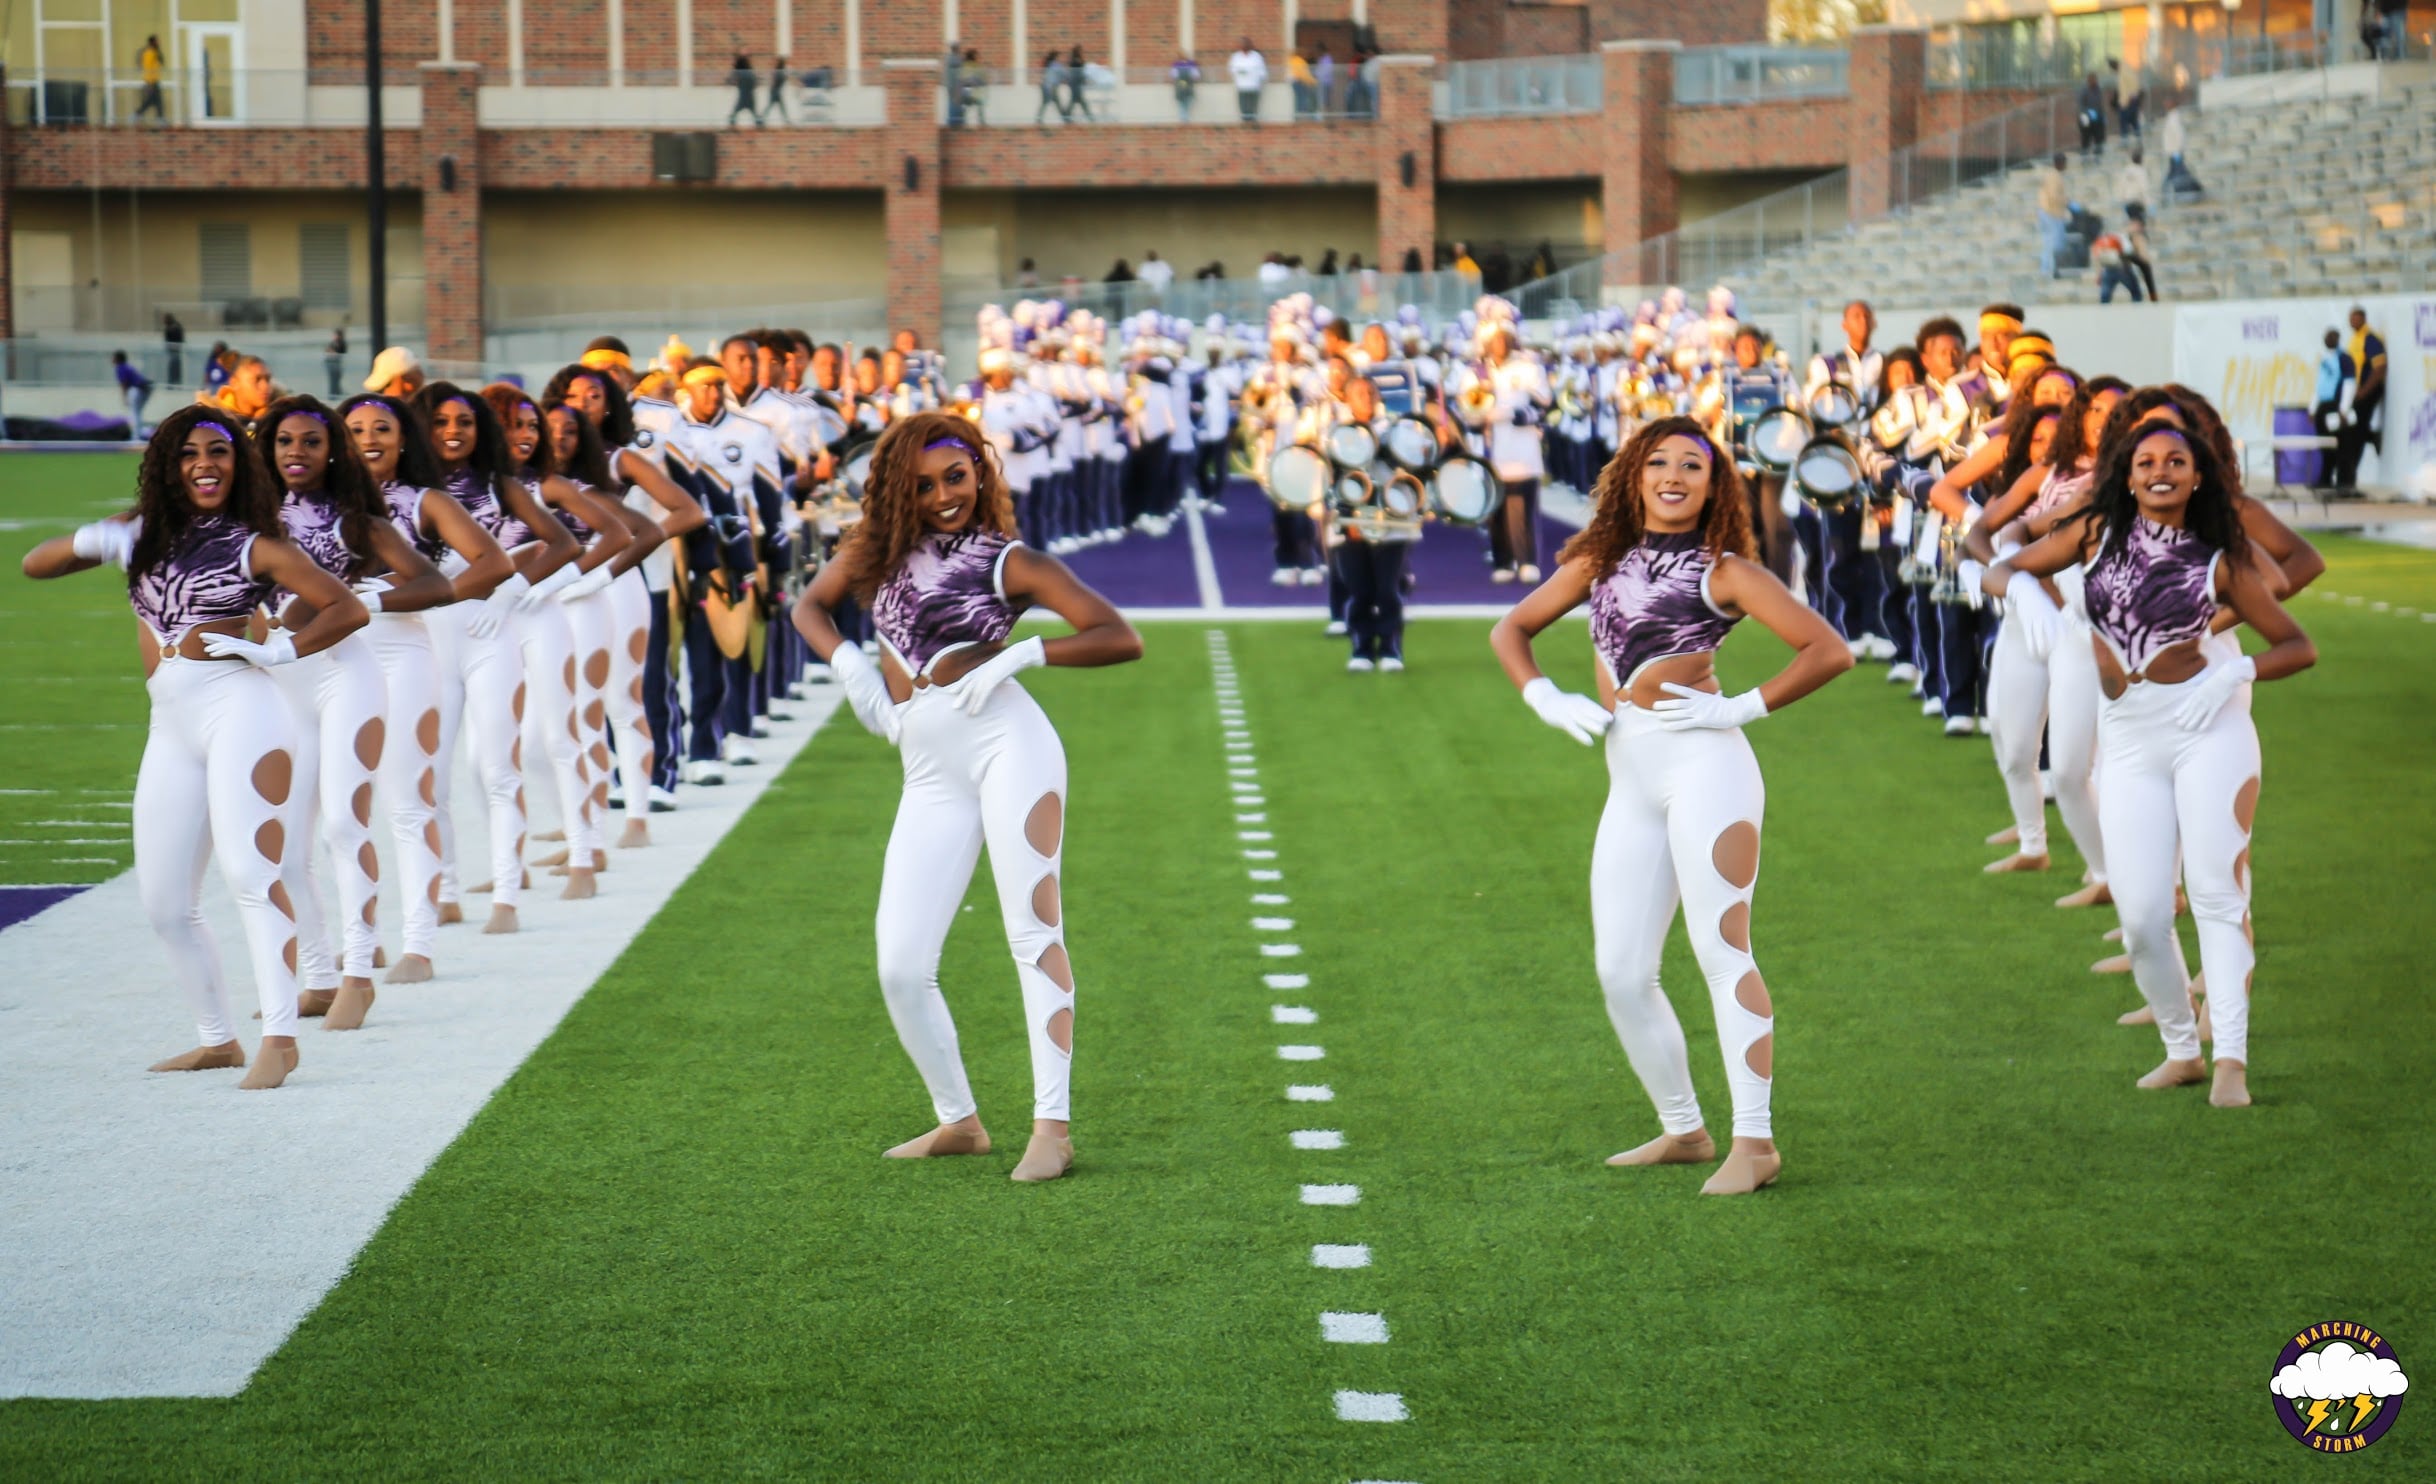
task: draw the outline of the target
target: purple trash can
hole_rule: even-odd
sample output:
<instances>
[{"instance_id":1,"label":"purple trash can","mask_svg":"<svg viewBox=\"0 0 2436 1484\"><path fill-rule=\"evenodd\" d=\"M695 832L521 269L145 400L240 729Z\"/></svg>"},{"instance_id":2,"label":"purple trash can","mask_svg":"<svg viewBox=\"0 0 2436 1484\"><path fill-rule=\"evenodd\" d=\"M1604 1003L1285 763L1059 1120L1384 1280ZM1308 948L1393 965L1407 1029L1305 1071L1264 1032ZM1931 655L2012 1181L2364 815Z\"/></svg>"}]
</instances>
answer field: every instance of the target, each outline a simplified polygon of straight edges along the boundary
<instances>
[{"instance_id":1,"label":"purple trash can","mask_svg":"<svg viewBox=\"0 0 2436 1484\"><path fill-rule=\"evenodd\" d=\"M2326 451L2318 448L2277 448L2275 455L2275 480L2279 487L2315 488L2321 483L2326 467ZM2278 406L2273 411L2272 433L2277 439L2320 436L2310 409L2296 406Z\"/></svg>"}]
</instances>

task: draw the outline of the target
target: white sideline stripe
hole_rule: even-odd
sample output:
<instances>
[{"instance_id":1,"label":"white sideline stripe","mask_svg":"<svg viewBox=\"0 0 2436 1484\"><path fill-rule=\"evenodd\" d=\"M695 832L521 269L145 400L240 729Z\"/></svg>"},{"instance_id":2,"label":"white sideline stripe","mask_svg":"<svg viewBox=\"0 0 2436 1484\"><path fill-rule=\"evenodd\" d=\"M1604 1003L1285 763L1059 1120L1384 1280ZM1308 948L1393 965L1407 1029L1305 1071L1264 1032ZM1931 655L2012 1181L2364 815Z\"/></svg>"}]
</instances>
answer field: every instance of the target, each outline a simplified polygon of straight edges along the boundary
<instances>
[{"instance_id":1,"label":"white sideline stripe","mask_svg":"<svg viewBox=\"0 0 2436 1484\"><path fill-rule=\"evenodd\" d=\"M1317 1017L1316 1012L1306 1007L1278 1005L1272 1007L1272 1021L1277 1024L1316 1024Z\"/></svg>"},{"instance_id":2,"label":"white sideline stripe","mask_svg":"<svg viewBox=\"0 0 2436 1484\"><path fill-rule=\"evenodd\" d=\"M1261 956L1273 958L1285 958L1299 956L1301 952L1299 945L1293 944L1260 944Z\"/></svg>"},{"instance_id":3,"label":"white sideline stripe","mask_svg":"<svg viewBox=\"0 0 2436 1484\"><path fill-rule=\"evenodd\" d=\"M1259 785L1230 780L1229 787L1231 791L1241 794L1257 794L1260 790Z\"/></svg>"},{"instance_id":4,"label":"white sideline stripe","mask_svg":"<svg viewBox=\"0 0 2436 1484\"><path fill-rule=\"evenodd\" d=\"M1322 1047L1307 1045L1282 1045L1277 1048L1278 1057L1283 1060L1298 1062L1308 1062L1324 1059L1325 1053Z\"/></svg>"},{"instance_id":5,"label":"white sideline stripe","mask_svg":"<svg viewBox=\"0 0 2436 1484\"><path fill-rule=\"evenodd\" d=\"M1275 869L1256 869L1247 870L1247 877L1253 881L1264 882L1276 882L1282 880L1282 872Z\"/></svg>"},{"instance_id":6,"label":"white sideline stripe","mask_svg":"<svg viewBox=\"0 0 2436 1484\"><path fill-rule=\"evenodd\" d=\"M1279 853L1273 849L1246 849L1241 852L1243 859L1254 861L1268 861L1277 859ZM110 843L108 842L66 842L70 843Z\"/></svg>"},{"instance_id":7,"label":"white sideline stripe","mask_svg":"<svg viewBox=\"0 0 2436 1484\"><path fill-rule=\"evenodd\" d=\"M1197 595L1202 609L1212 611L1223 611L1226 605L1205 528L1197 505L1187 505L1186 516ZM1222 639L1213 648L1223 645Z\"/></svg>"},{"instance_id":8,"label":"white sideline stripe","mask_svg":"<svg viewBox=\"0 0 2436 1484\"><path fill-rule=\"evenodd\" d=\"M1271 932L1291 931L1294 926L1294 920L1289 918L1273 917L1255 917L1252 921L1252 926L1256 931Z\"/></svg>"},{"instance_id":9,"label":"white sideline stripe","mask_svg":"<svg viewBox=\"0 0 2436 1484\"><path fill-rule=\"evenodd\" d=\"M1389 1337L1384 1317L1377 1314L1324 1311L1319 1315L1323 1341L1330 1343L1363 1344L1386 1344Z\"/></svg>"},{"instance_id":10,"label":"white sideline stripe","mask_svg":"<svg viewBox=\"0 0 2436 1484\"><path fill-rule=\"evenodd\" d=\"M1393 1423L1408 1420L1409 1415L1400 1395L1395 1393L1375 1393L1341 1390L1334 1394L1335 1414L1340 1421Z\"/></svg>"},{"instance_id":11,"label":"white sideline stripe","mask_svg":"<svg viewBox=\"0 0 2436 1484\"><path fill-rule=\"evenodd\" d=\"M1265 796L1256 791L1237 795L1233 802L1238 805L1245 806L1265 806Z\"/></svg>"},{"instance_id":12,"label":"white sideline stripe","mask_svg":"<svg viewBox=\"0 0 2436 1484\"><path fill-rule=\"evenodd\" d=\"M1267 822L1267 816L1265 810L1246 813L1238 813L1235 817L1235 821L1239 824L1263 824Z\"/></svg>"},{"instance_id":13,"label":"white sideline stripe","mask_svg":"<svg viewBox=\"0 0 2436 1484\"><path fill-rule=\"evenodd\" d=\"M1287 1088L1287 1100L1302 1102L1324 1102L1333 1101L1335 1095L1328 1085L1292 1085Z\"/></svg>"},{"instance_id":14,"label":"white sideline stripe","mask_svg":"<svg viewBox=\"0 0 2436 1484\"><path fill-rule=\"evenodd\" d=\"M1290 898L1284 894L1274 893L1254 893L1251 898L1252 903L1256 905L1286 905L1290 903Z\"/></svg>"},{"instance_id":15,"label":"white sideline stripe","mask_svg":"<svg viewBox=\"0 0 2436 1484\"><path fill-rule=\"evenodd\" d=\"M1311 978L1306 974L1279 973L1263 975L1265 987L1281 990L1307 988Z\"/></svg>"},{"instance_id":16,"label":"white sideline stripe","mask_svg":"<svg viewBox=\"0 0 2436 1484\"><path fill-rule=\"evenodd\" d=\"M1314 1267L1333 1269L1351 1269L1368 1267L1371 1261L1370 1250L1366 1244L1315 1244L1311 1250L1311 1262Z\"/></svg>"},{"instance_id":17,"label":"white sideline stripe","mask_svg":"<svg viewBox=\"0 0 2436 1484\"><path fill-rule=\"evenodd\" d=\"M1227 770L1231 778L1242 779L1250 779L1258 776L1257 767L1231 767Z\"/></svg>"},{"instance_id":18,"label":"white sideline stripe","mask_svg":"<svg viewBox=\"0 0 2436 1484\"><path fill-rule=\"evenodd\" d=\"M473 924L441 929L438 980L381 997L364 1030L342 1035L303 1030L301 1067L289 1087L263 1095L238 1092L239 1072L147 1075L148 1062L192 1045L195 1029L140 904L134 876L125 872L0 933L0 1042L19 1060L0 1084L0 1149L7 1150L0 1233L0 1397L234 1396L339 1279L394 1206L693 872L839 703L835 686L788 705L794 716L759 746L761 765L729 768L725 787L684 789L679 811L652 816L653 848L615 853L594 902L564 903L538 869L515 936L481 935L482 897L468 901ZM242 1035L253 1039L255 997L240 923L215 871L202 900L217 939ZM456 787L459 859L478 878L488 858L481 788L467 762ZM552 788L527 786L535 832L559 827ZM383 940L396 949L396 876L384 852Z\"/></svg>"},{"instance_id":19,"label":"white sideline stripe","mask_svg":"<svg viewBox=\"0 0 2436 1484\"><path fill-rule=\"evenodd\" d=\"M1273 832L1266 830L1243 830L1238 832L1237 837L1239 841L1250 843L1269 842L1274 840Z\"/></svg>"},{"instance_id":20,"label":"white sideline stripe","mask_svg":"<svg viewBox=\"0 0 2436 1484\"><path fill-rule=\"evenodd\" d=\"M1360 1187L1348 1184L1307 1184L1300 1187L1301 1203L1314 1206L1349 1206L1358 1204L1360 1197Z\"/></svg>"},{"instance_id":21,"label":"white sideline stripe","mask_svg":"<svg viewBox=\"0 0 2436 1484\"><path fill-rule=\"evenodd\" d=\"M1299 1130L1290 1134L1290 1141L1297 1150L1318 1151L1338 1150L1344 1148L1345 1138L1340 1130Z\"/></svg>"}]
</instances>

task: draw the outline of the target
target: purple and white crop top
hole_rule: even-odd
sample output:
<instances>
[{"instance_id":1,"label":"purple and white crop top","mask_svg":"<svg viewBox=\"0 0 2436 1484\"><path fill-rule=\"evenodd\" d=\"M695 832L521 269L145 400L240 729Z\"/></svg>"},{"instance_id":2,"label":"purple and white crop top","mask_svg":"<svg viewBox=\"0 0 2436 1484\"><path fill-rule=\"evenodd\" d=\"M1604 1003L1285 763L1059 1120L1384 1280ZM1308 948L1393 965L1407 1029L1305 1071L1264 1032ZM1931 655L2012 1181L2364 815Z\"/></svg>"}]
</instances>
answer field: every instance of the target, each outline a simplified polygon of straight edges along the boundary
<instances>
[{"instance_id":1,"label":"purple and white crop top","mask_svg":"<svg viewBox=\"0 0 2436 1484\"><path fill-rule=\"evenodd\" d=\"M2018 518L2026 522L2033 521L2066 507L2086 494L2094 480L2094 470L2083 470L2060 475L2051 468L2036 497Z\"/></svg>"},{"instance_id":2,"label":"purple and white crop top","mask_svg":"<svg viewBox=\"0 0 2436 1484\"><path fill-rule=\"evenodd\" d=\"M2084 602L2093 629L2113 649L2130 679L2138 680L2157 654L2177 644L2205 638L2216 608L2215 577L2221 552L2187 530L2163 526L2137 516L2123 543L2104 547L2096 558L2084 564Z\"/></svg>"},{"instance_id":3,"label":"purple and white crop top","mask_svg":"<svg viewBox=\"0 0 2436 1484\"><path fill-rule=\"evenodd\" d=\"M876 632L912 677L924 674L938 657L953 649L973 644L1002 642L1011 631L1020 610L1004 596L1003 569L1008 553L1021 543L990 530L977 528L947 535L932 534L908 553L899 567L879 585L870 609Z\"/></svg>"},{"instance_id":4,"label":"purple and white crop top","mask_svg":"<svg viewBox=\"0 0 2436 1484\"><path fill-rule=\"evenodd\" d=\"M1720 611L1710 600L1708 584L1714 560L1698 532L1645 534L1640 544L1626 553L1613 572L1592 586L1590 622L1594 644L1620 688L1628 690L1642 668L1658 659L1717 650L1738 619Z\"/></svg>"},{"instance_id":5,"label":"purple and white crop top","mask_svg":"<svg viewBox=\"0 0 2436 1484\"><path fill-rule=\"evenodd\" d=\"M361 564L359 558L345 544L341 512L317 494L302 495L292 490L283 493L280 517L288 538L325 572L346 583ZM282 608L296 595L282 587L278 591L275 607Z\"/></svg>"},{"instance_id":6,"label":"purple and white crop top","mask_svg":"<svg viewBox=\"0 0 2436 1484\"><path fill-rule=\"evenodd\" d=\"M422 506L426 491L394 481L384 485L382 491L391 521L417 552L436 565L442 565L455 555L444 539L423 529Z\"/></svg>"},{"instance_id":7,"label":"purple and white crop top","mask_svg":"<svg viewBox=\"0 0 2436 1484\"><path fill-rule=\"evenodd\" d=\"M191 629L206 622L249 617L271 594L274 584L251 573L250 552L256 533L227 514L209 513L196 517L165 556L129 584L130 601L137 616L171 648L180 643Z\"/></svg>"},{"instance_id":8,"label":"purple and white crop top","mask_svg":"<svg viewBox=\"0 0 2436 1484\"><path fill-rule=\"evenodd\" d=\"M582 544L587 546L596 538L596 533L571 510L563 506L552 506L543 498L540 480L522 480L534 500L550 512ZM579 483L577 487L589 491L590 487Z\"/></svg>"},{"instance_id":9,"label":"purple and white crop top","mask_svg":"<svg viewBox=\"0 0 2436 1484\"><path fill-rule=\"evenodd\" d=\"M535 540L534 534L524 522L504 506L490 480L469 468L448 476L447 493L457 500L483 529L494 537L502 548L512 551Z\"/></svg>"}]
</instances>

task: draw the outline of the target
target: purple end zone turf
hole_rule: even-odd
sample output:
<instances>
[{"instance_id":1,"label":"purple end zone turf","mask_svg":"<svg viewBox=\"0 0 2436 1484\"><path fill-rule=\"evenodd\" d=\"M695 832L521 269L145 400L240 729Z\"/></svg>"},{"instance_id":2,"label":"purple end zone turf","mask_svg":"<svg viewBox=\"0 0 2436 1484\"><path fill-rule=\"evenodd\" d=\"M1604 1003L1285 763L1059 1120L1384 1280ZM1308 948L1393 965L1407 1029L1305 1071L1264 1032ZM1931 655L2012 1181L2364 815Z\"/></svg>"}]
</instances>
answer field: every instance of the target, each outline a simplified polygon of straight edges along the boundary
<instances>
[{"instance_id":1,"label":"purple end zone turf","mask_svg":"<svg viewBox=\"0 0 2436 1484\"><path fill-rule=\"evenodd\" d=\"M0 930L26 920L87 889L84 885L58 885L54 886L0 886Z\"/></svg>"},{"instance_id":2,"label":"purple end zone turf","mask_svg":"<svg viewBox=\"0 0 2436 1484\"><path fill-rule=\"evenodd\" d=\"M1274 552L1270 505L1251 481L1239 478L1228 483L1225 514L1203 517L1225 602L1234 606L1314 606L1326 603L1326 585L1283 587L1270 583ZM1408 569L1418 578L1418 585L1407 597L1408 605L1510 603L1520 598L1523 588L1491 583L1486 532L1431 523L1408 558ZM1572 528L1542 517L1540 564L1545 572Z\"/></svg>"}]
</instances>

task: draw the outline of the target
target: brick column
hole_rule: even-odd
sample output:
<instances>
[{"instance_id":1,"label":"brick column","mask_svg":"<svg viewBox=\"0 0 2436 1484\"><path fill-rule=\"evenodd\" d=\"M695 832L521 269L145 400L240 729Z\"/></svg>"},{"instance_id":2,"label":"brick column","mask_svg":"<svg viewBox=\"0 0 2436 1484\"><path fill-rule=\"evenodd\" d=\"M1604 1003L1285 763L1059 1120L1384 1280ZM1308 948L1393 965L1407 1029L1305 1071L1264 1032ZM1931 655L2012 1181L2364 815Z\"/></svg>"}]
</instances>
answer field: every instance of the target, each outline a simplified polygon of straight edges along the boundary
<instances>
[{"instance_id":1,"label":"brick column","mask_svg":"<svg viewBox=\"0 0 2436 1484\"><path fill-rule=\"evenodd\" d=\"M888 246L887 314L889 331L912 328L926 345L938 345L941 326L941 213L940 64L932 58L889 58L880 64L886 95L883 162L885 239Z\"/></svg>"},{"instance_id":2,"label":"brick column","mask_svg":"<svg viewBox=\"0 0 2436 1484\"><path fill-rule=\"evenodd\" d=\"M1669 158L1668 127L1673 105L1674 63L1681 44L1673 41L1625 40L1602 45L1604 93L1602 148L1603 209L1606 252L1605 282L1622 286L1666 282L1675 269L1658 255L1635 251L1648 239L1673 230L1677 224L1675 182Z\"/></svg>"},{"instance_id":3,"label":"brick column","mask_svg":"<svg viewBox=\"0 0 2436 1484\"><path fill-rule=\"evenodd\" d=\"M1417 249L1426 269L1435 239L1435 128L1432 103L1432 57L1419 54L1394 54L1380 56L1374 151L1378 228L1377 268L1385 274L1399 272L1406 250Z\"/></svg>"},{"instance_id":4,"label":"brick column","mask_svg":"<svg viewBox=\"0 0 2436 1484\"><path fill-rule=\"evenodd\" d=\"M1888 155L1916 144L1925 97L1926 32L1868 25L1852 32L1850 48L1850 84L1847 111L1850 219L1857 222L1878 218L1908 200L1910 188L1901 169L1889 167Z\"/></svg>"},{"instance_id":5,"label":"brick column","mask_svg":"<svg viewBox=\"0 0 2436 1484\"><path fill-rule=\"evenodd\" d=\"M0 108L0 342L13 338L13 262L11 254L11 189L9 165L11 142L6 108ZM0 360L0 373L14 374L13 350L5 360ZM6 68L0 68L0 99L5 97Z\"/></svg>"},{"instance_id":6,"label":"brick column","mask_svg":"<svg viewBox=\"0 0 2436 1484\"><path fill-rule=\"evenodd\" d=\"M479 362L484 354L480 168L477 108L480 67L474 63L421 63L423 123L420 130L426 355L435 362Z\"/></svg>"}]
</instances>

